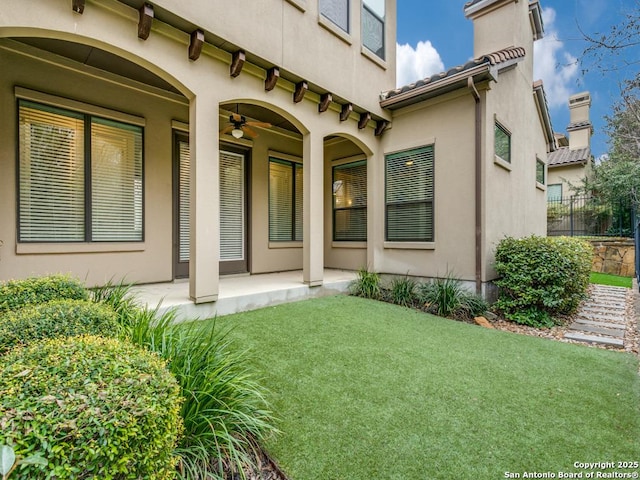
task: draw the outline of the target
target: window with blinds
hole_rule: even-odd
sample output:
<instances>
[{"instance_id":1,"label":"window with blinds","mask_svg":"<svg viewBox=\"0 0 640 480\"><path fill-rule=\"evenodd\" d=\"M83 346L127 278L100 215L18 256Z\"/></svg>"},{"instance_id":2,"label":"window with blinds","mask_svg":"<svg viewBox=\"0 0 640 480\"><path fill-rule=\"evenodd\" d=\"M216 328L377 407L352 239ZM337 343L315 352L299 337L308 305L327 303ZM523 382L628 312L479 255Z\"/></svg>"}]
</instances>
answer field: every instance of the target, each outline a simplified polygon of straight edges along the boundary
<instances>
[{"instance_id":1,"label":"window with blinds","mask_svg":"<svg viewBox=\"0 0 640 480\"><path fill-rule=\"evenodd\" d=\"M386 187L385 191L386 209L386 241L397 241L434 242L434 147L432 145L386 155L385 160Z\"/></svg>"},{"instance_id":2,"label":"window with blinds","mask_svg":"<svg viewBox=\"0 0 640 480\"><path fill-rule=\"evenodd\" d=\"M350 32L349 25L349 0L319 0L320 13L348 34Z\"/></svg>"},{"instance_id":3,"label":"window with blinds","mask_svg":"<svg viewBox=\"0 0 640 480\"><path fill-rule=\"evenodd\" d=\"M385 56L385 0L363 0L362 5L362 39L364 46L379 57L384 60Z\"/></svg>"},{"instance_id":4,"label":"window with blinds","mask_svg":"<svg viewBox=\"0 0 640 480\"><path fill-rule=\"evenodd\" d=\"M367 241L367 166L365 160L333 167L333 241Z\"/></svg>"},{"instance_id":5,"label":"window with blinds","mask_svg":"<svg viewBox=\"0 0 640 480\"><path fill-rule=\"evenodd\" d=\"M303 172L302 165L298 163L274 158L270 158L269 163L269 241L302 241L303 221Z\"/></svg>"},{"instance_id":6,"label":"window with blinds","mask_svg":"<svg viewBox=\"0 0 640 480\"><path fill-rule=\"evenodd\" d=\"M138 241L143 240L143 131L141 127L27 101L19 100L19 177L18 220L19 240L23 242Z\"/></svg>"},{"instance_id":7,"label":"window with blinds","mask_svg":"<svg viewBox=\"0 0 640 480\"><path fill-rule=\"evenodd\" d=\"M244 155L224 151L220 151L220 260L224 261L231 260L244 260L244 229L245 205L244 182Z\"/></svg>"},{"instance_id":8,"label":"window with blinds","mask_svg":"<svg viewBox=\"0 0 640 480\"><path fill-rule=\"evenodd\" d=\"M178 158L178 213L179 217L178 226L178 258L179 262L188 262L190 259L190 148L188 140L178 140L177 150Z\"/></svg>"}]
</instances>

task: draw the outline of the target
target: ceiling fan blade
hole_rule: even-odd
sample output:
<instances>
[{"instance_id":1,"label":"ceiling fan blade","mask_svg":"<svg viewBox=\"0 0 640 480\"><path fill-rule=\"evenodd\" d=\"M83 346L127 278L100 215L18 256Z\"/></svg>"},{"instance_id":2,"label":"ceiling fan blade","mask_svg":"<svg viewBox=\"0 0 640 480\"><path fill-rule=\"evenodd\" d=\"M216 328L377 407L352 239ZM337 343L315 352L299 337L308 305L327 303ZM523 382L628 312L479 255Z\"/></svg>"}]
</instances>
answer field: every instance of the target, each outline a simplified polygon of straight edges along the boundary
<instances>
[{"instance_id":1,"label":"ceiling fan blade","mask_svg":"<svg viewBox=\"0 0 640 480\"><path fill-rule=\"evenodd\" d=\"M241 127L244 132L247 136L251 138L254 138L258 137L258 133L254 130L249 127L246 124Z\"/></svg>"},{"instance_id":2,"label":"ceiling fan blade","mask_svg":"<svg viewBox=\"0 0 640 480\"><path fill-rule=\"evenodd\" d=\"M246 124L247 125L255 127L266 128L271 128L272 126L270 123L266 122L251 121L247 121Z\"/></svg>"},{"instance_id":3,"label":"ceiling fan blade","mask_svg":"<svg viewBox=\"0 0 640 480\"><path fill-rule=\"evenodd\" d=\"M235 127L234 125L229 125L221 130L220 133L221 135L224 134L230 133Z\"/></svg>"},{"instance_id":4,"label":"ceiling fan blade","mask_svg":"<svg viewBox=\"0 0 640 480\"><path fill-rule=\"evenodd\" d=\"M230 117L230 121L233 123L243 123L243 118L240 114L236 113L231 113Z\"/></svg>"}]
</instances>

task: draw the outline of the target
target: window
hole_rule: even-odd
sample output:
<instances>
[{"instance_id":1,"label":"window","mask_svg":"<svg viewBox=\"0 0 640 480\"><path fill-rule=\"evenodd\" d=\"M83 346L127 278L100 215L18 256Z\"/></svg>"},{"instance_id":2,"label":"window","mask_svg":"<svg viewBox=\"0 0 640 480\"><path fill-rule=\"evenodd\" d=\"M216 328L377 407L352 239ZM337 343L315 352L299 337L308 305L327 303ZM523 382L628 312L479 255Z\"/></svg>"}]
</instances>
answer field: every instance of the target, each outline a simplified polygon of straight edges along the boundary
<instances>
[{"instance_id":1,"label":"window","mask_svg":"<svg viewBox=\"0 0 640 480\"><path fill-rule=\"evenodd\" d=\"M384 60L385 56L385 0L363 0L362 17L362 37L364 46L379 57Z\"/></svg>"},{"instance_id":2,"label":"window","mask_svg":"<svg viewBox=\"0 0 640 480\"><path fill-rule=\"evenodd\" d=\"M349 24L349 0L319 0L320 13L340 28L346 33L350 33Z\"/></svg>"},{"instance_id":3,"label":"window","mask_svg":"<svg viewBox=\"0 0 640 480\"><path fill-rule=\"evenodd\" d=\"M499 124L495 122L495 155L507 163L511 163L511 137L509 132L503 127Z\"/></svg>"},{"instance_id":4,"label":"window","mask_svg":"<svg viewBox=\"0 0 640 480\"><path fill-rule=\"evenodd\" d=\"M546 181L545 174L545 164L542 160L538 159L536 159L536 180L539 184L544 185Z\"/></svg>"},{"instance_id":5,"label":"window","mask_svg":"<svg viewBox=\"0 0 640 480\"><path fill-rule=\"evenodd\" d=\"M270 158L269 163L269 241L302 241L303 219L303 173L302 164L292 161Z\"/></svg>"},{"instance_id":6,"label":"window","mask_svg":"<svg viewBox=\"0 0 640 480\"><path fill-rule=\"evenodd\" d=\"M434 242L434 210L433 206L434 196L434 147L433 145L386 155L386 190L385 194L386 206L386 241L407 241Z\"/></svg>"},{"instance_id":7,"label":"window","mask_svg":"<svg viewBox=\"0 0 640 480\"><path fill-rule=\"evenodd\" d=\"M143 241L143 131L142 127L23 100L19 100L19 160L18 237L21 242L80 242Z\"/></svg>"},{"instance_id":8,"label":"window","mask_svg":"<svg viewBox=\"0 0 640 480\"><path fill-rule=\"evenodd\" d=\"M360 161L333 167L333 241L367 241L367 170L366 161Z\"/></svg>"},{"instance_id":9,"label":"window","mask_svg":"<svg viewBox=\"0 0 640 480\"><path fill-rule=\"evenodd\" d=\"M547 186L547 197L548 201L554 201L558 202L562 201L562 195L563 193L562 184L551 184Z\"/></svg>"}]
</instances>

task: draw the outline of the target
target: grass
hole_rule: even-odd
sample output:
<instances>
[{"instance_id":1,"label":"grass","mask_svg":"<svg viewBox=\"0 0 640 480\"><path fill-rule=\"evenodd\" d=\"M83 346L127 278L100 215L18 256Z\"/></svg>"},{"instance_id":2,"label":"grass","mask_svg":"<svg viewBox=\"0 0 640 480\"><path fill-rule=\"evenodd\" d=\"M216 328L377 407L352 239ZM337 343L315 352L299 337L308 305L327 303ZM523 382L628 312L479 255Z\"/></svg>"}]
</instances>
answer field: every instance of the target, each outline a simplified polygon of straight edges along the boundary
<instances>
[{"instance_id":1,"label":"grass","mask_svg":"<svg viewBox=\"0 0 640 480\"><path fill-rule=\"evenodd\" d=\"M233 327L232 336L244 347L253 350L252 361L261 373L280 421L278 425L283 434L267 442L267 447L290 477L295 480L336 479L503 479L506 472L574 471L574 461L640 458L640 383L636 356L485 329L433 316L402 307L361 298L338 296L289 304L218 318L218 324Z\"/></svg>"},{"instance_id":2,"label":"grass","mask_svg":"<svg viewBox=\"0 0 640 480\"><path fill-rule=\"evenodd\" d=\"M632 278L609 274L595 272L591 272L590 277L590 283L606 285L611 286L616 286L630 288L632 287Z\"/></svg>"}]
</instances>

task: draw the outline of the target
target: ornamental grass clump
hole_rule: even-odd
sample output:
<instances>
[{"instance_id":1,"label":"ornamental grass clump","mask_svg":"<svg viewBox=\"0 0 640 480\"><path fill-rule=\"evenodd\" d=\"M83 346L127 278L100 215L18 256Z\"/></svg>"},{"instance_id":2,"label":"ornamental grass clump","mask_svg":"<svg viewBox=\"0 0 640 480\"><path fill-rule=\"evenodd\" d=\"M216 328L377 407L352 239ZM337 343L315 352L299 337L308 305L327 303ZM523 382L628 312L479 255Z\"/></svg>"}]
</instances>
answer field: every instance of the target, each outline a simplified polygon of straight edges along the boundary
<instances>
[{"instance_id":1,"label":"ornamental grass clump","mask_svg":"<svg viewBox=\"0 0 640 480\"><path fill-rule=\"evenodd\" d=\"M447 277L434 279L433 281L419 285L418 290L418 298L428 312L435 314L442 317L450 317L466 319L481 315L487 311L489 307L488 302L482 297L465 290L462 281L448 274Z\"/></svg>"},{"instance_id":2,"label":"ornamental grass clump","mask_svg":"<svg viewBox=\"0 0 640 480\"><path fill-rule=\"evenodd\" d=\"M10 445L18 458L29 458L35 454L46 460L46 465L24 464L15 469L11 478L21 480L44 478L66 479L95 478L106 480L144 479L165 480L174 478L176 461L175 454L176 443L182 431L180 388L165 366L165 362L157 356L132 344L96 336L82 336L71 339L61 338L37 342L25 347L16 347L0 358L0 445Z\"/></svg>"},{"instance_id":3,"label":"ornamental grass clump","mask_svg":"<svg viewBox=\"0 0 640 480\"><path fill-rule=\"evenodd\" d=\"M508 320L531 326L548 328L561 323L557 316L572 314L586 296L593 253L591 245L586 241L573 237L542 237L533 236L520 239L508 237L502 240L497 247L495 268L501 278L495 282L499 289L499 298L496 306Z\"/></svg>"},{"instance_id":4,"label":"ornamental grass clump","mask_svg":"<svg viewBox=\"0 0 640 480\"><path fill-rule=\"evenodd\" d=\"M131 338L133 342L150 350L167 360L169 369L178 381L184 401L181 411L185 429L176 450L179 477L186 479L206 479L244 478L244 467L255 465L254 454L269 435L278 432L274 425L274 417L265 399L265 391L257 382L248 365L246 355L233 346L225 333L216 328L214 322L175 324L175 311L169 310L162 314L157 310L140 310L132 325Z\"/></svg>"},{"instance_id":5,"label":"ornamental grass clump","mask_svg":"<svg viewBox=\"0 0 640 480\"><path fill-rule=\"evenodd\" d=\"M404 276L406 277L392 278L389 289L386 293L390 302L399 305L407 307L414 307L417 299L416 291L417 283L414 279Z\"/></svg>"},{"instance_id":6,"label":"ornamental grass clump","mask_svg":"<svg viewBox=\"0 0 640 480\"><path fill-rule=\"evenodd\" d=\"M43 304L28 306L0 315L0 354L17 345L27 345L37 340L61 337L70 337L87 334L114 337L118 335L119 329L116 314L111 307L83 300L55 300Z\"/></svg>"},{"instance_id":7,"label":"ornamental grass clump","mask_svg":"<svg viewBox=\"0 0 640 480\"><path fill-rule=\"evenodd\" d=\"M357 273L357 277L349 286L349 292L353 295L371 299L380 299L382 295L381 281L380 276L378 273L370 271L365 268L360 268Z\"/></svg>"},{"instance_id":8,"label":"ornamental grass clump","mask_svg":"<svg viewBox=\"0 0 640 480\"><path fill-rule=\"evenodd\" d=\"M50 275L52 276L37 277L20 280L12 280L0 284L0 314L11 310L15 310L27 305L31 305L43 303L54 300L68 299L83 300L88 300L89 296L88 292L84 286L77 280L65 275Z\"/></svg>"}]
</instances>

